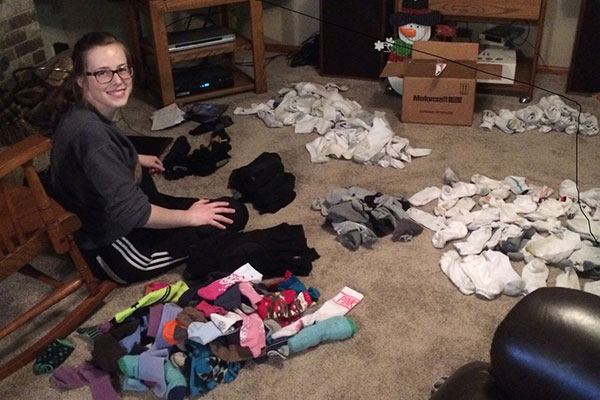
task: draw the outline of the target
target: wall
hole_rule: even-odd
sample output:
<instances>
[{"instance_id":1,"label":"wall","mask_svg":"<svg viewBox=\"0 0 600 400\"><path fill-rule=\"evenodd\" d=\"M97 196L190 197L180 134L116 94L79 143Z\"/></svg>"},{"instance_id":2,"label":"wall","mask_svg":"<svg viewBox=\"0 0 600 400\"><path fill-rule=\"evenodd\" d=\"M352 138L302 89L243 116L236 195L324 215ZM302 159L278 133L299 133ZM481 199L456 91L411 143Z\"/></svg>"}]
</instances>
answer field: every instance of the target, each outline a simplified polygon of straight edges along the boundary
<instances>
[{"instance_id":1,"label":"wall","mask_svg":"<svg viewBox=\"0 0 600 400\"><path fill-rule=\"evenodd\" d=\"M33 0L0 0L0 85L4 84L12 78L12 72L20 67L38 65L47 59L43 48L44 44L41 35L40 26L37 20L37 15L34 5Z\"/></svg>"},{"instance_id":2,"label":"wall","mask_svg":"<svg viewBox=\"0 0 600 400\"><path fill-rule=\"evenodd\" d=\"M547 0L545 21L540 53L541 57L539 64L555 67L569 67L573 50L581 4L581 0ZM597 0L587 0L590 1L599 1Z\"/></svg>"},{"instance_id":3,"label":"wall","mask_svg":"<svg viewBox=\"0 0 600 400\"><path fill-rule=\"evenodd\" d=\"M45 0L35 0L39 15L47 54L52 55L52 43L59 41L66 42L72 45L78 37L90 30L107 30L122 38L127 42L128 34L124 1L95 0L91 1ZM293 9L315 17L319 17L319 0L267 0L274 5L263 2L263 15L265 38L266 42L293 45L299 45L319 29L319 21L278 7L277 5ZM558 67L568 67L574 42L578 16L581 0L547 0L546 18L542 43L540 64ZM245 19L248 7L235 7L241 30L247 30ZM21 0L0 0L0 5L7 2L17 3ZM535 30L531 31L530 42L535 39Z\"/></svg>"}]
</instances>

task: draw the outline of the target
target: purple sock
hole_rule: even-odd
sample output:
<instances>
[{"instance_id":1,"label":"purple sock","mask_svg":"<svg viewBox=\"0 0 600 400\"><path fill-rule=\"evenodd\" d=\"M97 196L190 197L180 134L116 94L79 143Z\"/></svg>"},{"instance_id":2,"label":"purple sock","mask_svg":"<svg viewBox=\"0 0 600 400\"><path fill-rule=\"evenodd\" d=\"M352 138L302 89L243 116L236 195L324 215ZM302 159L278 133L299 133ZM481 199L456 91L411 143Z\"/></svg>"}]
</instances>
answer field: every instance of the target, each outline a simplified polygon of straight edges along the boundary
<instances>
[{"instance_id":1,"label":"purple sock","mask_svg":"<svg viewBox=\"0 0 600 400\"><path fill-rule=\"evenodd\" d=\"M167 348L171 346L164 338L162 333L164 326L164 324L171 320L176 319L177 315L182 311L182 308L172 303L165 303L163 308L159 326L155 337L155 341L151 349L156 350Z\"/></svg>"},{"instance_id":2,"label":"purple sock","mask_svg":"<svg viewBox=\"0 0 600 400\"><path fill-rule=\"evenodd\" d=\"M162 312L164 307L163 303L157 303L159 304L152 305L149 310L148 324L147 331L147 336L154 338L156 337L159 328Z\"/></svg>"},{"instance_id":3,"label":"purple sock","mask_svg":"<svg viewBox=\"0 0 600 400\"><path fill-rule=\"evenodd\" d=\"M66 390L73 389L86 385L90 386L92 396L94 400L119 400L120 398L113 386L110 379L110 375L106 372L94 367L89 362L85 362L77 368L64 367L60 367L55 370L50 378L50 382L53 387Z\"/></svg>"},{"instance_id":4,"label":"purple sock","mask_svg":"<svg viewBox=\"0 0 600 400\"><path fill-rule=\"evenodd\" d=\"M139 379L145 382L154 382L153 386L148 385L156 395L160 397L166 397L167 385L165 379L165 372L164 365L168 355L168 349L160 349L162 350L152 351L150 350L140 354L138 367Z\"/></svg>"}]
</instances>

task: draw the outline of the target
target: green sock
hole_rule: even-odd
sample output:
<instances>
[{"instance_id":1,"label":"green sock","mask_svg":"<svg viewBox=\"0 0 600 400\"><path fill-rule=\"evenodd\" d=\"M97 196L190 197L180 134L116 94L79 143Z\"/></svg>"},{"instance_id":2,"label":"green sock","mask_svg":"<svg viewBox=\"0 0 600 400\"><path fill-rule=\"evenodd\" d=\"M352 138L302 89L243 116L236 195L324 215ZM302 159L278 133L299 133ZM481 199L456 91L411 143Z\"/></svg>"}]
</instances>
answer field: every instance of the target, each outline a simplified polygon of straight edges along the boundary
<instances>
[{"instance_id":1,"label":"green sock","mask_svg":"<svg viewBox=\"0 0 600 400\"><path fill-rule=\"evenodd\" d=\"M92 326L90 327L81 327L76 330L77 333L82 336L90 339L94 341L103 333L99 331L98 330L96 326Z\"/></svg>"},{"instance_id":2,"label":"green sock","mask_svg":"<svg viewBox=\"0 0 600 400\"><path fill-rule=\"evenodd\" d=\"M33 372L37 375L45 373L49 373L62 364L74 350L74 345L70 342L64 339L57 339L51 343L36 359L33 366Z\"/></svg>"}]
</instances>

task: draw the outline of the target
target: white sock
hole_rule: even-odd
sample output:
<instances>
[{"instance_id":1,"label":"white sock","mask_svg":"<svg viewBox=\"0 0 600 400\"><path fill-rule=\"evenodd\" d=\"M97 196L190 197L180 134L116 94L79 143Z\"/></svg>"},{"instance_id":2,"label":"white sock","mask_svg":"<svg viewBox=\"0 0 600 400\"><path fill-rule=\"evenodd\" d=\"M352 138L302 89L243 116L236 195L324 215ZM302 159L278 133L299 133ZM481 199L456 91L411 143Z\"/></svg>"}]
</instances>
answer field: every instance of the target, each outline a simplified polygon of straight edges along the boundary
<instances>
[{"instance_id":1,"label":"white sock","mask_svg":"<svg viewBox=\"0 0 600 400\"><path fill-rule=\"evenodd\" d=\"M414 207L410 207L406 212L412 220L429 229L436 232L446 227L445 219L443 217L435 216Z\"/></svg>"},{"instance_id":2,"label":"white sock","mask_svg":"<svg viewBox=\"0 0 600 400\"><path fill-rule=\"evenodd\" d=\"M527 196L531 197L534 202L538 202L541 199L545 199L547 198L554 193L554 190L550 187L546 185L539 187L541 186L534 185L530 185L527 194Z\"/></svg>"},{"instance_id":3,"label":"white sock","mask_svg":"<svg viewBox=\"0 0 600 400\"><path fill-rule=\"evenodd\" d=\"M407 200L414 206L422 206L440 197L440 188L433 186L423 189L412 196Z\"/></svg>"},{"instance_id":4,"label":"white sock","mask_svg":"<svg viewBox=\"0 0 600 400\"><path fill-rule=\"evenodd\" d=\"M348 287L344 287L338 294L331 299L327 300L322 306L312 313L306 314L301 318L293 323L284 327L276 332L272 336L273 339L290 336L295 334L303 327L309 326L315 323L337 316L343 316L356 306L364 297L362 294Z\"/></svg>"},{"instance_id":5,"label":"white sock","mask_svg":"<svg viewBox=\"0 0 600 400\"><path fill-rule=\"evenodd\" d=\"M574 251L569 258L575 265L575 268L580 271L584 271L583 265L586 261L590 263L595 265L600 266L600 247L595 247L592 243L587 241L583 241L580 249Z\"/></svg>"},{"instance_id":6,"label":"white sock","mask_svg":"<svg viewBox=\"0 0 600 400\"><path fill-rule=\"evenodd\" d=\"M525 245L525 249L534 256L540 258L546 262L555 264L570 256L573 251L581 247L581 240L578 234L567 230L564 230L555 234L551 234L547 237L543 237L533 242L531 241Z\"/></svg>"},{"instance_id":7,"label":"white sock","mask_svg":"<svg viewBox=\"0 0 600 400\"><path fill-rule=\"evenodd\" d=\"M571 199L567 197L567 200L563 202L555 199L547 199L540 204L536 211L532 213L526 214L527 219L532 220L543 220L547 219L551 217L558 218L564 215L571 207L573 203Z\"/></svg>"},{"instance_id":8,"label":"white sock","mask_svg":"<svg viewBox=\"0 0 600 400\"><path fill-rule=\"evenodd\" d=\"M562 225L560 221L553 217L549 217L548 219L544 220L535 220L532 226L539 232L552 232L558 229L560 229Z\"/></svg>"},{"instance_id":9,"label":"white sock","mask_svg":"<svg viewBox=\"0 0 600 400\"><path fill-rule=\"evenodd\" d=\"M477 191L476 185L468 183L462 182L456 182L453 187L445 185L441 188L440 199L445 200L455 198L469 197L475 195Z\"/></svg>"},{"instance_id":10,"label":"white sock","mask_svg":"<svg viewBox=\"0 0 600 400\"><path fill-rule=\"evenodd\" d=\"M260 110L257 112L257 116L264 122L266 126L270 128L274 128L283 127L283 123L276 118L274 112L271 110Z\"/></svg>"},{"instance_id":11,"label":"white sock","mask_svg":"<svg viewBox=\"0 0 600 400\"><path fill-rule=\"evenodd\" d=\"M497 114L491 110L487 110L483 110L482 117L482 121L480 125L480 128L484 128L489 130L492 131L495 123L495 119L497 116Z\"/></svg>"},{"instance_id":12,"label":"white sock","mask_svg":"<svg viewBox=\"0 0 600 400\"><path fill-rule=\"evenodd\" d=\"M525 182L526 179L524 177L512 176L508 176L504 178L503 183L507 184L510 188L510 189L514 194L519 195L526 191L529 187L528 186Z\"/></svg>"},{"instance_id":13,"label":"white sock","mask_svg":"<svg viewBox=\"0 0 600 400\"><path fill-rule=\"evenodd\" d=\"M489 225L484 227L481 227L470 234L466 241L454 243L454 246L462 256L469 255L480 254L483 248L492 235L492 229Z\"/></svg>"},{"instance_id":14,"label":"white sock","mask_svg":"<svg viewBox=\"0 0 600 400\"><path fill-rule=\"evenodd\" d=\"M559 194L562 198L564 196L569 197L573 199L576 199L578 195L577 194L577 190L576 183L573 181L569 179L565 179L560 183L559 190Z\"/></svg>"},{"instance_id":15,"label":"white sock","mask_svg":"<svg viewBox=\"0 0 600 400\"><path fill-rule=\"evenodd\" d=\"M466 226L470 229L474 219L472 213L464 209L460 209L458 214L446 220L446 224L449 224L451 222L458 222ZM476 227L472 229L471 230L477 229L476 228Z\"/></svg>"},{"instance_id":16,"label":"white sock","mask_svg":"<svg viewBox=\"0 0 600 400\"><path fill-rule=\"evenodd\" d=\"M506 223L513 223L521 225L525 225L529 224L526 219L520 216L516 213L514 208L504 202L504 200L492 197L490 200L490 206L499 208L499 217L501 222Z\"/></svg>"},{"instance_id":17,"label":"white sock","mask_svg":"<svg viewBox=\"0 0 600 400\"><path fill-rule=\"evenodd\" d=\"M525 130L525 126L524 122L520 120L509 110L505 109L500 109L498 115L495 119L495 125L501 129L505 133L510 134L524 132Z\"/></svg>"},{"instance_id":18,"label":"white sock","mask_svg":"<svg viewBox=\"0 0 600 400\"><path fill-rule=\"evenodd\" d=\"M570 267L566 267L564 271L559 274L556 278L555 287L561 287L570 288L579 290L581 289L579 279L576 272L574 268Z\"/></svg>"},{"instance_id":19,"label":"white sock","mask_svg":"<svg viewBox=\"0 0 600 400\"><path fill-rule=\"evenodd\" d=\"M447 211L453 207L455 206L458 201L458 199L451 199L443 200L438 198L438 202L436 207L434 209L434 214L440 216L445 216Z\"/></svg>"},{"instance_id":20,"label":"white sock","mask_svg":"<svg viewBox=\"0 0 600 400\"><path fill-rule=\"evenodd\" d=\"M594 235L596 240L600 240L600 221L595 220L590 216L588 214L589 223L585 216L579 211L575 217L571 219L566 219L566 224L568 229L580 235L582 239L593 240L592 234Z\"/></svg>"},{"instance_id":21,"label":"white sock","mask_svg":"<svg viewBox=\"0 0 600 400\"><path fill-rule=\"evenodd\" d=\"M547 286L546 282L549 274L548 268L543 261L537 258L535 258L526 264L522 271L522 278L525 282L525 292L528 294L539 288Z\"/></svg>"},{"instance_id":22,"label":"white sock","mask_svg":"<svg viewBox=\"0 0 600 400\"><path fill-rule=\"evenodd\" d=\"M217 313L213 313L210 315L210 319L223 334L226 334L227 330L238 321L241 321L242 319L239 315L233 312L229 311L226 315L221 315Z\"/></svg>"},{"instance_id":23,"label":"white sock","mask_svg":"<svg viewBox=\"0 0 600 400\"><path fill-rule=\"evenodd\" d=\"M493 222L500 220L500 212L498 208L494 207L487 207L471 212L473 216L473 226L472 230L473 230L480 226L490 225ZM471 225L469 228L471 229Z\"/></svg>"},{"instance_id":24,"label":"white sock","mask_svg":"<svg viewBox=\"0 0 600 400\"><path fill-rule=\"evenodd\" d=\"M511 193L509 187L505 186L503 187L497 188L493 190L489 193L489 196L492 197L500 199L505 199L509 197Z\"/></svg>"},{"instance_id":25,"label":"white sock","mask_svg":"<svg viewBox=\"0 0 600 400\"><path fill-rule=\"evenodd\" d=\"M440 230L435 233L432 239L433 246L437 248L443 248L446 244L449 241L462 238L466 236L468 232L467 228L464 224L455 221L451 221L446 228Z\"/></svg>"},{"instance_id":26,"label":"white sock","mask_svg":"<svg viewBox=\"0 0 600 400\"><path fill-rule=\"evenodd\" d=\"M461 259L457 252L453 250L449 250L443 254L440 260L440 267L444 273L459 290L459 291L465 295L472 295L475 291L475 286L471 280L460 267Z\"/></svg>"},{"instance_id":27,"label":"white sock","mask_svg":"<svg viewBox=\"0 0 600 400\"><path fill-rule=\"evenodd\" d=\"M508 229L509 225L510 224L502 224L497 227L496 228L489 240L485 243L484 247L487 249L491 249L493 248L499 243L502 233Z\"/></svg>"},{"instance_id":28,"label":"white sock","mask_svg":"<svg viewBox=\"0 0 600 400\"><path fill-rule=\"evenodd\" d=\"M475 287L475 293L492 300L502 292L504 285L492 278L490 274L490 270L487 266L487 261L483 255L471 255L463 258L460 264L460 267L473 283Z\"/></svg>"},{"instance_id":29,"label":"white sock","mask_svg":"<svg viewBox=\"0 0 600 400\"><path fill-rule=\"evenodd\" d=\"M525 287L525 283L513 268L508 256L498 251L487 250L482 253L487 262L487 266L490 270L490 275L493 280L500 282L503 288L502 293L509 296L516 296L522 293Z\"/></svg>"},{"instance_id":30,"label":"white sock","mask_svg":"<svg viewBox=\"0 0 600 400\"><path fill-rule=\"evenodd\" d=\"M521 214L526 214L531 213L536 211L538 207L538 203L533 199L531 195L517 195L515 199L511 204L515 212Z\"/></svg>"},{"instance_id":31,"label":"white sock","mask_svg":"<svg viewBox=\"0 0 600 400\"><path fill-rule=\"evenodd\" d=\"M459 199L453 207L447 210L445 214L446 218L451 218L462 213L462 211L470 212L476 204L474 200L469 197L464 197Z\"/></svg>"},{"instance_id":32,"label":"white sock","mask_svg":"<svg viewBox=\"0 0 600 400\"><path fill-rule=\"evenodd\" d=\"M492 190L500 188L504 186L504 185L501 181L492 179L480 174L475 174L471 176L471 182L476 185L479 186L485 187L491 191Z\"/></svg>"}]
</instances>

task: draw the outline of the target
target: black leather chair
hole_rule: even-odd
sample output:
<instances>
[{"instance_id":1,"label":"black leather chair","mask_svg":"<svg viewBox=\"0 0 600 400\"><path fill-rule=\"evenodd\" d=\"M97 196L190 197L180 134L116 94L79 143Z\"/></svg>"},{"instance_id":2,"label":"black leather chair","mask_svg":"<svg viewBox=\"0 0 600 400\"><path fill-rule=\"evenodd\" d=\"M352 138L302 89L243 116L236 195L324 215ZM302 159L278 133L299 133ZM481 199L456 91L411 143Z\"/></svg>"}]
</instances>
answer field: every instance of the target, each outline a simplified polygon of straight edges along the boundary
<instances>
[{"instance_id":1,"label":"black leather chair","mask_svg":"<svg viewBox=\"0 0 600 400\"><path fill-rule=\"evenodd\" d=\"M600 400L600 297L589 293L571 289L553 287L539 289L519 301L497 327L491 344L490 363L474 362L464 365L452 374L429 400L593 400Z\"/></svg>"}]
</instances>

